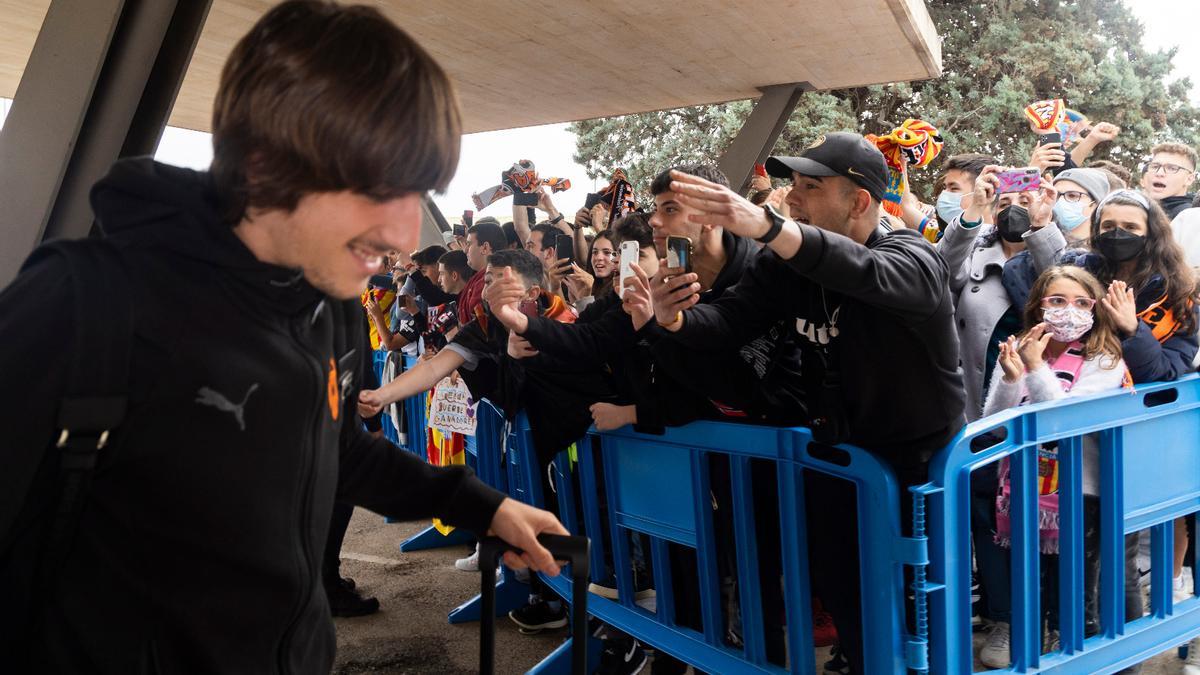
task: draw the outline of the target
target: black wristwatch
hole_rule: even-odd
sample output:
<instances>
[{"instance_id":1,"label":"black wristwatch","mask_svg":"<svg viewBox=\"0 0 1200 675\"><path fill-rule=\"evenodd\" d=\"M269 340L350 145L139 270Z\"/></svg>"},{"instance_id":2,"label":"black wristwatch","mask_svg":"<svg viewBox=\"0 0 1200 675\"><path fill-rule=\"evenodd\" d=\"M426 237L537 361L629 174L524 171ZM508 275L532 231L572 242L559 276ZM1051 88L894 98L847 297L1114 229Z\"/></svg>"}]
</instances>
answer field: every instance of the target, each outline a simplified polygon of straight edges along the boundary
<instances>
[{"instance_id":1,"label":"black wristwatch","mask_svg":"<svg viewBox=\"0 0 1200 675\"><path fill-rule=\"evenodd\" d=\"M549 223L552 225L556 225L564 219L564 215L560 213L560 214L550 220Z\"/></svg>"},{"instance_id":2,"label":"black wristwatch","mask_svg":"<svg viewBox=\"0 0 1200 675\"><path fill-rule=\"evenodd\" d=\"M766 233L756 239L759 243L768 244L778 237L787 219L770 205L763 205L763 209L771 223L770 227Z\"/></svg>"}]
</instances>

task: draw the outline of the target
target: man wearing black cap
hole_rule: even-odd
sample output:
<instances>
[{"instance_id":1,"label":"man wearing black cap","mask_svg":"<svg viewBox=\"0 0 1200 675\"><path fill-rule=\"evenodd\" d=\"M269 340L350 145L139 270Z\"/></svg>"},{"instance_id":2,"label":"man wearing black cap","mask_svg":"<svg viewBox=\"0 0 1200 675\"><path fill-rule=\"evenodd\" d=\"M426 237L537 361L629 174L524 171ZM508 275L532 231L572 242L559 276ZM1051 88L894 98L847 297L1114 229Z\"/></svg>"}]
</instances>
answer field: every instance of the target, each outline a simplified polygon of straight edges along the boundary
<instances>
[{"instance_id":1,"label":"man wearing black cap","mask_svg":"<svg viewBox=\"0 0 1200 675\"><path fill-rule=\"evenodd\" d=\"M905 485L925 481L928 459L958 431L963 422L963 392L947 267L932 247L914 230L887 232L879 226L888 173L881 153L861 136L845 132L823 135L798 157L771 157L766 166L771 175L794 179L787 201L793 220L781 217L770 206L758 207L726 187L675 171L670 188L679 203L699 213L691 218L767 245L735 287L713 302L699 306L695 274L648 277L640 273L625 301L633 312L639 304L651 303L659 328L690 350L717 352L736 347L781 320L793 321L803 349L801 368L811 429L819 442L856 444L890 461ZM835 620L842 646L854 672L863 672L855 499L852 484L806 472L813 588Z\"/></svg>"}]
</instances>

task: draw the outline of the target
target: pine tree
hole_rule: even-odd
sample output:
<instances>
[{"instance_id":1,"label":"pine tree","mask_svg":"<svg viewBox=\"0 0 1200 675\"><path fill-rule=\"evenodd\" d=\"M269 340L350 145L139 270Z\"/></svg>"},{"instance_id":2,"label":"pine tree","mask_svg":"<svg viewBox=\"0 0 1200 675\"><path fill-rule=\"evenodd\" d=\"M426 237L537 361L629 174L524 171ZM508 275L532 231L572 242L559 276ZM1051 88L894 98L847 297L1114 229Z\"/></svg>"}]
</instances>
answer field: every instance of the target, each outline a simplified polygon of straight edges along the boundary
<instances>
[{"instance_id":1,"label":"pine tree","mask_svg":"<svg viewBox=\"0 0 1200 675\"><path fill-rule=\"evenodd\" d=\"M1123 132L1114 143L1100 146L1093 159L1110 159L1138 174L1138 166L1154 144L1167 139L1200 146L1200 108L1190 102L1191 82L1187 77L1169 82L1176 50L1148 51L1143 45L1143 27L1123 3L1112 0L991 0L979 3L956 0L928 0L927 4L943 42L943 75L933 80L804 94L776 145L776 154L796 154L822 132L853 129L863 133L885 133L909 117L928 120L941 130L946 141L945 153L985 152L1010 165L1024 165L1036 141L1021 110L1036 99L1061 98L1095 122L1106 121L1119 125ZM625 167L635 185L644 189L655 174L670 165L693 161L713 161L722 154L754 106L750 100L583 121L570 127L578 135L576 159L592 177L604 178L613 167ZM931 181L913 175L919 191L928 196Z\"/></svg>"}]
</instances>

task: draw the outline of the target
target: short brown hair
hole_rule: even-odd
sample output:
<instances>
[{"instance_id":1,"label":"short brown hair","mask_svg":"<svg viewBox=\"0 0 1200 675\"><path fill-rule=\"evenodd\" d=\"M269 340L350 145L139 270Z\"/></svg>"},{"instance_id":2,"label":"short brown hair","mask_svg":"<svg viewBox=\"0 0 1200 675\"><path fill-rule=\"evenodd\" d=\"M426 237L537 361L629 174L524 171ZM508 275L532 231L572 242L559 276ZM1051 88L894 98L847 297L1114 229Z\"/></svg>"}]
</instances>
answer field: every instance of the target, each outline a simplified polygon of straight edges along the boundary
<instances>
[{"instance_id":1,"label":"short brown hair","mask_svg":"<svg viewBox=\"0 0 1200 675\"><path fill-rule=\"evenodd\" d=\"M1190 146L1180 143L1168 142L1159 144L1153 147L1151 151L1151 157L1160 153L1172 154L1187 157L1190 161L1192 166L1192 170L1195 170L1200 160L1195 150Z\"/></svg>"},{"instance_id":2,"label":"short brown hair","mask_svg":"<svg viewBox=\"0 0 1200 675\"><path fill-rule=\"evenodd\" d=\"M431 56L378 10L363 6L341 6L322 0L288 0L268 11L235 46L223 69L214 105L212 176L228 220L238 222L250 208L292 210L306 193L347 191L382 201L431 189L444 190L456 170L461 132L460 114L449 78Z\"/></svg>"},{"instance_id":3,"label":"short brown hair","mask_svg":"<svg viewBox=\"0 0 1200 675\"><path fill-rule=\"evenodd\" d=\"M964 153L948 157L943 163L942 168L942 176L953 170L962 171L976 177L978 177L986 166L997 164L997 160L994 157L980 153Z\"/></svg>"},{"instance_id":4,"label":"short brown hair","mask_svg":"<svg viewBox=\"0 0 1200 675\"><path fill-rule=\"evenodd\" d=\"M1125 167L1108 160L1096 160L1086 164L1087 168L1094 168L1106 172L1110 187L1110 191L1127 188L1132 182L1132 174Z\"/></svg>"}]
</instances>

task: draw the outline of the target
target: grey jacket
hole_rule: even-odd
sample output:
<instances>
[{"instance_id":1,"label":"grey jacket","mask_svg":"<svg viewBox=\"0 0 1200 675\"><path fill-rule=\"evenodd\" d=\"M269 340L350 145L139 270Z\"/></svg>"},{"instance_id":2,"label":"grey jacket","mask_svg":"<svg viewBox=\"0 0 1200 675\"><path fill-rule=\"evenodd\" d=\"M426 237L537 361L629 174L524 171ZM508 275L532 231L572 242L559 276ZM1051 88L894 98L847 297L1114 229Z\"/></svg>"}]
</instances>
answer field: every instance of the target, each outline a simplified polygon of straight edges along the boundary
<instances>
[{"instance_id":1,"label":"grey jacket","mask_svg":"<svg viewBox=\"0 0 1200 675\"><path fill-rule=\"evenodd\" d=\"M997 324L1011 304L1002 282L1003 267L1007 259L999 240L992 236L982 236L994 233L994 226L986 223L970 228L964 228L959 217L949 224L937 249L951 270L950 289L956 304L956 325L960 342L960 367L963 373L966 400L965 415L969 422L980 418L982 413L984 381L988 343Z\"/></svg>"}]
</instances>

